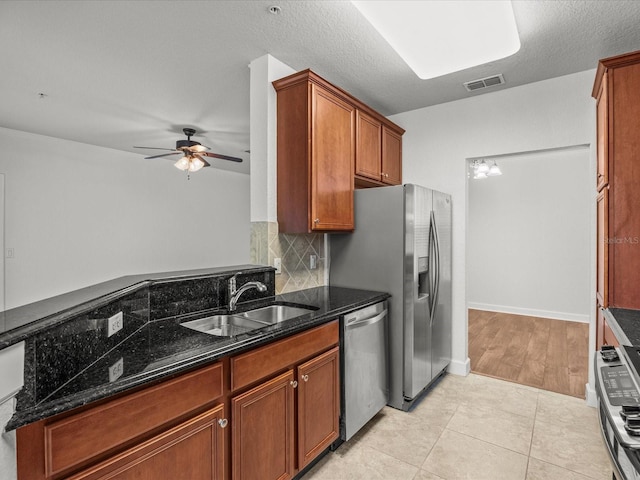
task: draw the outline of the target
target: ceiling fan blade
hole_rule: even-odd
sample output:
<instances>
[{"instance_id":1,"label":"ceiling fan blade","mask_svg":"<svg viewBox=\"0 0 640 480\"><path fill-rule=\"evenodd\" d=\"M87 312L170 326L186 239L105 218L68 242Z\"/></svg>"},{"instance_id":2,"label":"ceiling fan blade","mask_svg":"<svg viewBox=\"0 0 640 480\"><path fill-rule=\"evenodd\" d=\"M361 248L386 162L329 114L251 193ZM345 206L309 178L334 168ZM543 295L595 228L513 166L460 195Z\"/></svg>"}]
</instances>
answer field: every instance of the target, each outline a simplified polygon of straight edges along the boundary
<instances>
[{"instance_id":1,"label":"ceiling fan blade","mask_svg":"<svg viewBox=\"0 0 640 480\"><path fill-rule=\"evenodd\" d=\"M204 163L204 167L209 167L210 165L210 163L205 160L200 154L194 153L193 156L197 158L203 162Z\"/></svg>"},{"instance_id":2,"label":"ceiling fan blade","mask_svg":"<svg viewBox=\"0 0 640 480\"><path fill-rule=\"evenodd\" d=\"M135 146L132 148L149 149L164 150L171 151L175 151L175 149L160 148L156 147L149 147Z\"/></svg>"},{"instance_id":3,"label":"ceiling fan blade","mask_svg":"<svg viewBox=\"0 0 640 480\"><path fill-rule=\"evenodd\" d=\"M240 162L244 161L240 158L223 155L214 153L207 152L203 152L199 154L201 155L216 158L226 160L242 163Z\"/></svg>"},{"instance_id":4,"label":"ceiling fan blade","mask_svg":"<svg viewBox=\"0 0 640 480\"><path fill-rule=\"evenodd\" d=\"M165 157L178 154L182 154L182 152L175 152L175 151L171 153L157 155L148 157L145 157L145 159L152 159Z\"/></svg>"}]
</instances>

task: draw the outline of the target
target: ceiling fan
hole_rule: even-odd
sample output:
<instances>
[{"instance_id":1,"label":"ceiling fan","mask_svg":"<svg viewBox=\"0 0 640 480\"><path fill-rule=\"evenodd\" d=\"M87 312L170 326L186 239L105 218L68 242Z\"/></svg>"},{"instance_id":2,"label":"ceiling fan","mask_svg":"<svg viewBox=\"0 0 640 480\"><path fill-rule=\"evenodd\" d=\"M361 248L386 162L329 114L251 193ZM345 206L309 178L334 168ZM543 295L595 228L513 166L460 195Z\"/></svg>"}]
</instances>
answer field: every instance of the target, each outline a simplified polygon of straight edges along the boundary
<instances>
[{"instance_id":1,"label":"ceiling fan","mask_svg":"<svg viewBox=\"0 0 640 480\"><path fill-rule=\"evenodd\" d=\"M211 165L202 157L209 157L238 162L244 161L240 158L208 152L210 148L190 139L196 132L196 130L191 128L183 128L183 132L187 136L187 140L177 140L175 149L133 146L134 148L164 150L171 151L168 153L145 157L145 159L149 159L160 158L179 154L184 155L175 162L176 168L184 171L193 172L197 171L204 167L208 167Z\"/></svg>"}]
</instances>

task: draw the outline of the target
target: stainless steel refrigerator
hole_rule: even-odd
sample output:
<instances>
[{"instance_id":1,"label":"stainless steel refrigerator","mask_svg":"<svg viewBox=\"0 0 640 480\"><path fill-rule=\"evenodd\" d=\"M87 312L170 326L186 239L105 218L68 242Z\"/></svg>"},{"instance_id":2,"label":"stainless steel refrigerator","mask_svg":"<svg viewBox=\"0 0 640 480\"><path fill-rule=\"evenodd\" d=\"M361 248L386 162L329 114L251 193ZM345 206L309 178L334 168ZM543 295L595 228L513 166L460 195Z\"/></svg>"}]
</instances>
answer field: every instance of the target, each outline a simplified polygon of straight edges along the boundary
<instances>
[{"instance_id":1,"label":"stainless steel refrigerator","mask_svg":"<svg viewBox=\"0 0 640 480\"><path fill-rule=\"evenodd\" d=\"M408 184L399 186L361 189L355 191L355 230L351 234L330 234L330 285L390 292L388 335L389 361L389 405L407 411L420 394L445 370L451 359L451 235L452 226L450 195L415 185Z\"/></svg>"}]
</instances>

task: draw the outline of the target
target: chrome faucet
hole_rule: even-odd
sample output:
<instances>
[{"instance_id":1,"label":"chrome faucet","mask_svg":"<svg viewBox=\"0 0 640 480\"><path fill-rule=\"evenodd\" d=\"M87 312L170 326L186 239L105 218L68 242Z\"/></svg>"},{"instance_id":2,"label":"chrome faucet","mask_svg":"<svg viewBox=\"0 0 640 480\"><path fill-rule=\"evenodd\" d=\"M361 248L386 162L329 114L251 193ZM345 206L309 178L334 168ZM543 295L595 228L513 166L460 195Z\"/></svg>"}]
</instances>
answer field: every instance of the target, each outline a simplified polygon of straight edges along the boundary
<instances>
[{"instance_id":1,"label":"chrome faucet","mask_svg":"<svg viewBox=\"0 0 640 480\"><path fill-rule=\"evenodd\" d=\"M229 299L229 303L228 307L230 312L235 311L237 302L240 296L246 291L252 289L256 289L260 292L264 292L267 290L267 286L263 283L258 281L253 281L243 284L238 290L236 282L237 275L243 272L238 272L229 279L228 285Z\"/></svg>"}]
</instances>

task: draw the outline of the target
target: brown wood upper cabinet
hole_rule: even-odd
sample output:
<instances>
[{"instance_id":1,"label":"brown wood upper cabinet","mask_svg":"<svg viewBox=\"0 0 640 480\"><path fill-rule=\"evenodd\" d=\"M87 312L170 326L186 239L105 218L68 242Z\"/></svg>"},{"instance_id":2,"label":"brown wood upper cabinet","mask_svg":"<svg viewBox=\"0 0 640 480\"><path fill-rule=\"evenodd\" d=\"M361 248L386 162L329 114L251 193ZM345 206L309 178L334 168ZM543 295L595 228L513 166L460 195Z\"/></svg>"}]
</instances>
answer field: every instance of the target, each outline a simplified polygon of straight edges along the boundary
<instances>
[{"instance_id":1,"label":"brown wood upper cabinet","mask_svg":"<svg viewBox=\"0 0 640 480\"><path fill-rule=\"evenodd\" d=\"M355 153L355 108L343 98L335 88L309 71L305 71L274 82L277 93L277 212L280 233L304 233L326 231L351 231L354 227L353 200L353 173Z\"/></svg>"},{"instance_id":2,"label":"brown wood upper cabinet","mask_svg":"<svg viewBox=\"0 0 640 480\"><path fill-rule=\"evenodd\" d=\"M640 115L640 51L605 59L599 62L592 94L597 102L597 172L596 187L598 192L597 201L597 332L596 349L604 343L616 343L612 334L600 312L601 308L615 307L619 308L640 309L640 291L637 287L637 275L640 270L640 185L640 136L638 132L638 119Z\"/></svg>"},{"instance_id":3,"label":"brown wood upper cabinet","mask_svg":"<svg viewBox=\"0 0 640 480\"><path fill-rule=\"evenodd\" d=\"M390 185L397 185L402 183L402 133L387 126L380 120L358 109L356 116L356 147L355 170L355 187L366 187Z\"/></svg>"},{"instance_id":4,"label":"brown wood upper cabinet","mask_svg":"<svg viewBox=\"0 0 640 480\"><path fill-rule=\"evenodd\" d=\"M364 187L401 184L402 138L404 130L346 92L328 82L310 70L305 70L273 82L277 97L277 212L280 233L299 233L352 231L354 227L353 190L355 186Z\"/></svg>"}]
</instances>

